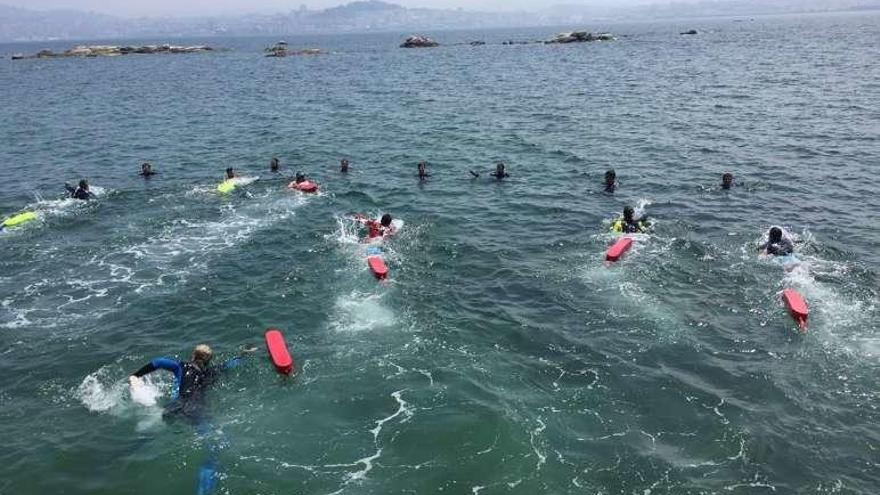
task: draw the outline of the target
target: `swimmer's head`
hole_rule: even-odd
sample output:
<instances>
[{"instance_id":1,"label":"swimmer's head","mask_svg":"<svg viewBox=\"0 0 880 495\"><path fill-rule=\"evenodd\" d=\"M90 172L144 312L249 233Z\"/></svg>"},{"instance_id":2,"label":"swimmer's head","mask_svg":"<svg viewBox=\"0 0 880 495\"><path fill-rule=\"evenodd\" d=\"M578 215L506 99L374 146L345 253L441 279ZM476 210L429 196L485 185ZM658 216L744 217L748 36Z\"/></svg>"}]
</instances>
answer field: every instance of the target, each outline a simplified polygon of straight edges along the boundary
<instances>
[{"instance_id":1,"label":"swimmer's head","mask_svg":"<svg viewBox=\"0 0 880 495\"><path fill-rule=\"evenodd\" d=\"M616 180L616 172L614 169L610 169L606 171L604 176L606 185L613 185Z\"/></svg>"},{"instance_id":2,"label":"swimmer's head","mask_svg":"<svg viewBox=\"0 0 880 495\"><path fill-rule=\"evenodd\" d=\"M722 179L722 188L727 189L728 189L732 186L734 178L732 173L727 172L723 174Z\"/></svg>"},{"instance_id":3,"label":"swimmer's head","mask_svg":"<svg viewBox=\"0 0 880 495\"><path fill-rule=\"evenodd\" d=\"M204 344L200 344L195 347L192 353L192 361L197 363L203 367L206 367L210 362L213 356L212 350L208 345Z\"/></svg>"}]
</instances>

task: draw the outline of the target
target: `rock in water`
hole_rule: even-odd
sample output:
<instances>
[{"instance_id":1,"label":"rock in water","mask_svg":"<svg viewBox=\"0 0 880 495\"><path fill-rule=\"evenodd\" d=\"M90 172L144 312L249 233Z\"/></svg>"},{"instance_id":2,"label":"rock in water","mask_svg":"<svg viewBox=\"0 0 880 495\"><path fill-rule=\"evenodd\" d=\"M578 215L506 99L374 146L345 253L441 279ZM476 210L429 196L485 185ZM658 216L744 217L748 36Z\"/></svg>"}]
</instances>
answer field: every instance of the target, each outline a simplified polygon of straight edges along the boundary
<instances>
[{"instance_id":1,"label":"rock in water","mask_svg":"<svg viewBox=\"0 0 880 495\"><path fill-rule=\"evenodd\" d=\"M436 47L440 45L430 38L422 36L410 36L399 46L402 48L413 48Z\"/></svg>"},{"instance_id":2,"label":"rock in water","mask_svg":"<svg viewBox=\"0 0 880 495\"><path fill-rule=\"evenodd\" d=\"M148 45L139 47L123 46L125 47L103 45L77 46L60 53L56 53L46 48L31 56L17 55L12 59L17 60L32 58L51 58L74 57L108 57L133 54L175 53L173 54L213 51L214 49L208 46L178 46L165 44L160 46L154 45Z\"/></svg>"},{"instance_id":3,"label":"rock in water","mask_svg":"<svg viewBox=\"0 0 880 495\"><path fill-rule=\"evenodd\" d=\"M611 41L615 40L614 36L609 33L592 33L583 31L585 32L570 32L558 33L555 38L544 42L550 44L561 43L559 44L585 42L602 41Z\"/></svg>"}]
</instances>

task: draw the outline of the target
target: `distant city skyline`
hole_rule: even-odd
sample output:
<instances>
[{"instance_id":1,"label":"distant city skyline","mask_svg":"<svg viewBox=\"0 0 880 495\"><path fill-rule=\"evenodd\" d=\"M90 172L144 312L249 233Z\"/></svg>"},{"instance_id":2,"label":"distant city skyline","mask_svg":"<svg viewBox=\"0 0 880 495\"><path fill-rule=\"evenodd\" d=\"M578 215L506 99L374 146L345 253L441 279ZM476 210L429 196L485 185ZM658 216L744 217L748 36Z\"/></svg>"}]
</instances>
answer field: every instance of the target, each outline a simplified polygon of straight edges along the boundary
<instances>
[{"instance_id":1,"label":"distant city skyline","mask_svg":"<svg viewBox=\"0 0 880 495\"><path fill-rule=\"evenodd\" d=\"M264 14L296 10L304 6L309 9L324 9L350 3L351 0L127 0L119 2L108 2L104 0L0 0L0 5L4 5L35 10L79 10L125 17L236 15L255 13ZM562 0L556 1L518 0L388 0L388 2L411 8L463 9L470 11L534 11L557 5L596 6L629 6L659 3L668 3L669 0ZM697 0L677 0L687 2Z\"/></svg>"}]
</instances>

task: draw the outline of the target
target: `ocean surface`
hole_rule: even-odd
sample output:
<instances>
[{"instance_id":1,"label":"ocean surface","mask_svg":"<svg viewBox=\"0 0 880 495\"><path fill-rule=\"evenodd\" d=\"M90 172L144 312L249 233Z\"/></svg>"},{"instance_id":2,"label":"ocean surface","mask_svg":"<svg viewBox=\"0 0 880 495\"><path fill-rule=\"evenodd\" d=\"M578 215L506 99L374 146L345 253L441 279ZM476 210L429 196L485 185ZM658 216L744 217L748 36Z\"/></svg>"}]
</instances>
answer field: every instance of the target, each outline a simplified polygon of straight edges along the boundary
<instances>
[{"instance_id":1,"label":"ocean surface","mask_svg":"<svg viewBox=\"0 0 880 495\"><path fill-rule=\"evenodd\" d=\"M429 33L445 46L423 50L398 49L404 33L287 38L292 47L325 47L328 56L271 59L261 53L275 39L129 40L137 42L208 43L231 50L208 54L0 62L0 215L36 210L39 220L0 234L0 494L195 494L201 465L216 457L216 493L227 494L875 494L880 492L880 343L878 297L880 211L880 13L867 13L582 26L619 35L614 43L502 46L501 41L549 38L557 29ZM261 351L223 377L210 393L208 428L161 417L170 396L171 377L158 371L132 399L126 377L155 356L187 359L194 344L211 344L219 361L254 343ZM384 284L371 277L351 213L392 214L406 225L382 247L391 273ZM619 264L605 267L602 253L614 240L607 223L627 205L638 206L656 225ZM756 257L756 246L771 225L782 225L795 240L800 263L794 268ZM293 378L276 375L263 349L263 331L282 328L299 370ZM788 286L801 291L811 308L808 332L801 335L781 304L780 291ZM321 183L318 195L292 193L267 168L277 155L287 176L300 169ZM260 180L223 197L215 191L227 166ZM63 184L88 177L99 197L87 204L63 199ZM509 180L472 179L467 170L489 171L498 160L508 164ZM0 45L1 54L67 48L75 43ZM614 195L602 193L602 175L613 166L621 184ZM136 176L141 162L151 161L160 174L148 181ZM733 172L740 185L727 192L718 188L723 171ZM415 164L427 159L430 179L419 184ZM337 172L344 156L353 162L350 175ZM455 44L480 39L486 46Z\"/></svg>"}]
</instances>

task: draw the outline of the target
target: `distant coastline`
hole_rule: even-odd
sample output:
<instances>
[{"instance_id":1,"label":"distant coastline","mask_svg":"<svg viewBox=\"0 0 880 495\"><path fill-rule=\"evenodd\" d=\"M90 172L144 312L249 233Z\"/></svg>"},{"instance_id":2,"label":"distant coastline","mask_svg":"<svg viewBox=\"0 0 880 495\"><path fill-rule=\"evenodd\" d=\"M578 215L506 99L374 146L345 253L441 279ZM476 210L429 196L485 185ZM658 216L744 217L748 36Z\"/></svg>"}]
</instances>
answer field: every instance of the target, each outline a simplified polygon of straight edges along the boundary
<instances>
[{"instance_id":1,"label":"distant coastline","mask_svg":"<svg viewBox=\"0 0 880 495\"><path fill-rule=\"evenodd\" d=\"M557 6L534 12L485 12L462 10L411 8L375 0L352 2L341 6L320 10L299 9L284 13L234 16L210 16L191 18L122 18L98 13L75 11L38 11L0 5L0 42L11 43L92 40L158 39L261 36L282 37L298 34L308 35L383 32L401 33L562 26L594 26L598 24L665 21L716 18L742 18L770 16L866 12L880 11L880 4L862 2L858 0L844 0L837 7L829 7L819 0L737 0L720 2L706 1L691 3L650 4L639 7L593 7Z\"/></svg>"}]
</instances>

